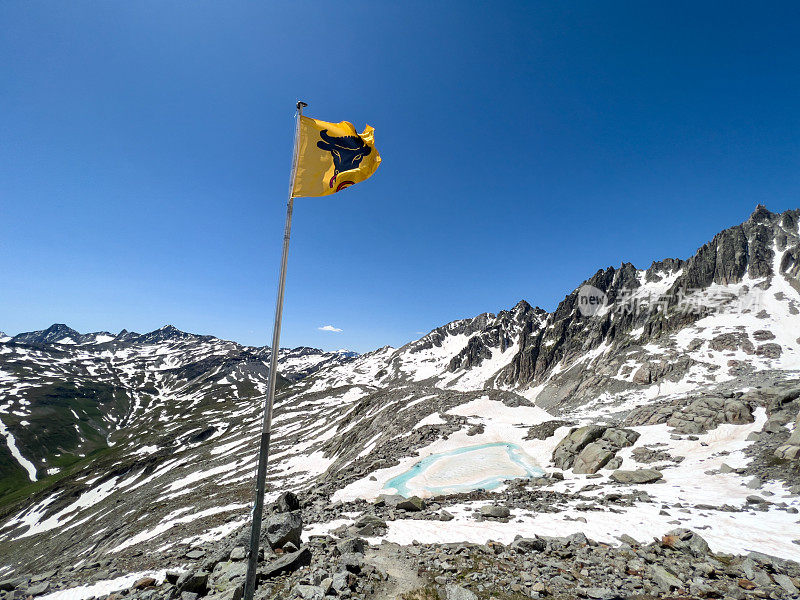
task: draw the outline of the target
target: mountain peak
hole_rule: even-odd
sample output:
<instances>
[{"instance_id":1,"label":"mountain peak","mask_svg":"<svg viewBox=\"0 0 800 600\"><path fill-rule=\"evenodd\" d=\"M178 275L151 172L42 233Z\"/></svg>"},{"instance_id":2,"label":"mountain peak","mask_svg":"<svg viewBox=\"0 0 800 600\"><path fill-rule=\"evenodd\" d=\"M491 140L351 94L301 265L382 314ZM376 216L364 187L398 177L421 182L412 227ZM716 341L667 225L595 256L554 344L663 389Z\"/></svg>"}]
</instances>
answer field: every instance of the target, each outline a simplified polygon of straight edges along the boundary
<instances>
[{"instance_id":1,"label":"mountain peak","mask_svg":"<svg viewBox=\"0 0 800 600\"><path fill-rule=\"evenodd\" d=\"M522 299L511 309L515 312L525 312L532 309L532 307L526 300Z\"/></svg>"},{"instance_id":2,"label":"mountain peak","mask_svg":"<svg viewBox=\"0 0 800 600\"><path fill-rule=\"evenodd\" d=\"M199 337L199 336L181 331L171 324L167 324L154 331L141 335L139 341L147 343L155 343L170 340L182 340Z\"/></svg>"},{"instance_id":3,"label":"mountain peak","mask_svg":"<svg viewBox=\"0 0 800 600\"><path fill-rule=\"evenodd\" d=\"M55 323L46 329L37 331L20 333L12 338L14 341L26 343L53 343L68 339L76 340L81 336L78 332L62 323Z\"/></svg>"},{"instance_id":4,"label":"mountain peak","mask_svg":"<svg viewBox=\"0 0 800 600\"><path fill-rule=\"evenodd\" d=\"M770 211L762 204L758 204L750 216L748 220L750 222L757 222L767 220L775 214Z\"/></svg>"}]
</instances>

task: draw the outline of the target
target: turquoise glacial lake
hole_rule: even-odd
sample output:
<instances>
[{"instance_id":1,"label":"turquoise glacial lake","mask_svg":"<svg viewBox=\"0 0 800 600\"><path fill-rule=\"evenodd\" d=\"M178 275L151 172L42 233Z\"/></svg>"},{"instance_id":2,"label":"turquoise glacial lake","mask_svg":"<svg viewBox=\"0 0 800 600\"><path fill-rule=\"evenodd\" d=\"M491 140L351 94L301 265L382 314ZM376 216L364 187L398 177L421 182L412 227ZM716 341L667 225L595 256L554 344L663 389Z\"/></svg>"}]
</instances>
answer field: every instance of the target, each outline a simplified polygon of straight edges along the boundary
<instances>
[{"instance_id":1,"label":"turquoise glacial lake","mask_svg":"<svg viewBox=\"0 0 800 600\"><path fill-rule=\"evenodd\" d=\"M490 490L501 486L505 480L517 478L541 476L544 472L517 444L498 442L459 448L451 451L431 455L414 464L408 471L387 481L383 489L406 497L424 492L435 495L483 489Z\"/></svg>"}]
</instances>

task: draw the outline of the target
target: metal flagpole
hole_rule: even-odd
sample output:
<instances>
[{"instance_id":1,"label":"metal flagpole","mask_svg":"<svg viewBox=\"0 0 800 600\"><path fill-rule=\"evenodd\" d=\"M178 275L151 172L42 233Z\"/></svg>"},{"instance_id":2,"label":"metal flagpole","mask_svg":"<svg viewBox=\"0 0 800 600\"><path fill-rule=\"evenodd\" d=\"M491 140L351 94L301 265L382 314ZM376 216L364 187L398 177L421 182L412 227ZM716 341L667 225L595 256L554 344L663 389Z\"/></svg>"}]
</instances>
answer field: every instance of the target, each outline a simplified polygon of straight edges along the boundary
<instances>
[{"instance_id":1,"label":"metal flagpole","mask_svg":"<svg viewBox=\"0 0 800 600\"><path fill-rule=\"evenodd\" d=\"M279 350L281 323L291 226L293 206L293 192L298 156L298 144L299 130L303 107L308 105L304 102L298 101L296 105L297 109L293 156L286 216L280 273L278 287L271 352L267 395L264 410L253 509L247 572L244 590L244 600L252 600L255 588L266 480L266 474L269 452L273 406L277 376L277 362Z\"/></svg>"}]
</instances>

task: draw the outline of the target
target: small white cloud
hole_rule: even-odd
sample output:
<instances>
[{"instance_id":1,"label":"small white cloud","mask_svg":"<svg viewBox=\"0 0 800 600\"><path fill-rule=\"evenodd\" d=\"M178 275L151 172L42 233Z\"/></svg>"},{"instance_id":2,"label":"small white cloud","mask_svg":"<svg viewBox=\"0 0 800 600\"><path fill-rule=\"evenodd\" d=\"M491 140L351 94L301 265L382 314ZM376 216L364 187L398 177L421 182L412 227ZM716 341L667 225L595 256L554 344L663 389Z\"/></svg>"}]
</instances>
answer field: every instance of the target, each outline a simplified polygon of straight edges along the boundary
<instances>
[{"instance_id":1,"label":"small white cloud","mask_svg":"<svg viewBox=\"0 0 800 600\"><path fill-rule=\"evenodd\" d=\"M318 327L318 330L322 331L333 332L342 332L342 329L334 327L335 326L329 325L326 325Z\"/></svg>"}]
</instances>

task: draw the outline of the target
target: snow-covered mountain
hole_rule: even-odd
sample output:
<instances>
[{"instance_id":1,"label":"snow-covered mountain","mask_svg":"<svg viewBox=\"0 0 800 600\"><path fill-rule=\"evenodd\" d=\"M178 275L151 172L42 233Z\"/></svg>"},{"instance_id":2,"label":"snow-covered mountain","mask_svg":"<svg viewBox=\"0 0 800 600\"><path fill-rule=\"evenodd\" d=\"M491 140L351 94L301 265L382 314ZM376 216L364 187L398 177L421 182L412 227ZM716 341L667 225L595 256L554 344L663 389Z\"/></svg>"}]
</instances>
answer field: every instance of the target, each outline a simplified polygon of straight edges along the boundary
<instances>
[{"instance_id":1,"label":"snow-covered mountain","mask_svg":"<svg viewBox=\"0 0 800 600\"><path fill-rule=\"evenodd\" d=\"M269 476L271 499L286 488L299 493L310 533L334 534L363 512L386 519L383 529L359 531L371 541L472 542L583 532L609 544L622 534L644 541L679 525L701 529L714 550L737 553L753 550L796 559L796 513L800 503L800 431L794 423L800 407L800 210L774 214L759 206L746 222L724 230L687 260L667 259L640 270L628 263L597 271L550 312L521 301L507 311L453 321L400 348L385 347L360 356L307 349L280 350L281 387L276 404ZM112 566L126 572L182 563L187 548L206 545L238 530L248 517L269 351L166 328L147 334L83 334L60 325L0 342L0 420L8 448L0 450L0 475L14 483L0 500L0 573L44 570L53 556L89 581ZM434 497L437 508L413 513L366 504L384 493ZM508 506L511 515L486 522L475 517L487 502ZM643 477L662 482L643 491L629 488ZM772 499L754 510L753 490ZM19 487L34 475L39 482Z\"/></svg>"},{"instance_id":2,"label":"snow-covered mountain","mask_svg":"<svg viewBox=\"0 0 800 600\"><path fill-rule=\"evenodd\" d=\"M246 347L217 338L186 333L168 325L144 335L124 330L115 336L106 332L81 334L63 324L55 324L45 330L23 333L7 339L0 344L0 411L4 441L0 446L0 498L25 484L55 475L88 457L109 450L119 441L139 436L142 429L175 435L175 444L186 443L195 436L210 437L215 426L204 423L202 415L220 403L249 401L265 393L270 349ZM279 350L280 387L300 379L326 365L345 363L356 356L354 352L328 352L306 347Z\"/></svg>"},{"instance_id":3,"label":"snow-covered mountain","mask_svg":"<svg viewBox=\"0 0 800 600\"><path fill-rule=\"evenodd\" d=\"M798 277L800 253L797 210L774 215L760 205L745 223L723 231L688 260L668 259L641 270L628 263L602 270L576 288L550 313L522 301L510 310L452 322L398 349L386 347L329 370L313 381L315 391L349 383L388 386L413 382L454 390L502 389L516 392L558 413L603 396L605 404L645 401L655 393L693 389L762 370L775 369L790 371L800 368ZM603 304L595 314L583 315L580 304L588 285L603 294Z\"/></svg>"}]
</instances>

